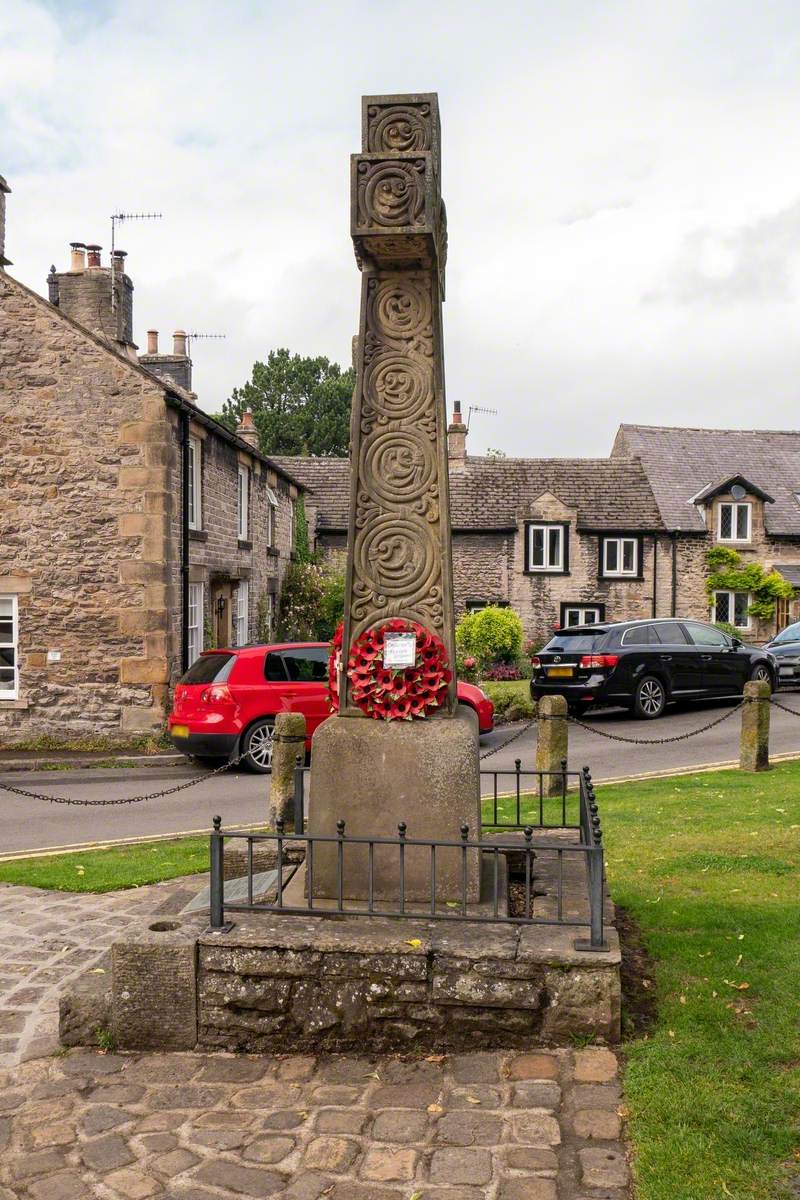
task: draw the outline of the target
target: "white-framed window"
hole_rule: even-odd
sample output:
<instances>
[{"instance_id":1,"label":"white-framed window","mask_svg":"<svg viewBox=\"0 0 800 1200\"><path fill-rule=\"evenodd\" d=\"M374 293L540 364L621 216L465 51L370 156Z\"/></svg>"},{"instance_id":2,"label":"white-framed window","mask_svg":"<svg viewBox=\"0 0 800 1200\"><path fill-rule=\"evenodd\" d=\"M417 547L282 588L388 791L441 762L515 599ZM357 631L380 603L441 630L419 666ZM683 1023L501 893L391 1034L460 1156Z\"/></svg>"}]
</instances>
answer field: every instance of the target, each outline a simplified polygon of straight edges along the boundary
<instances>
[{"instance_id":1,"label":"white-framed window","mask_svg":"<svg viewBox=\"0 0 800 1200\"><path fill-rule=\"evenodd\" d=\"M723 591L715 591L712 612L712 620L716 623L726 623L737 629L748 630L751 626L749 607L752 602L752 594L743 592Z\"/></svg>"},{"instance_id":2,"label":"white-framed window","mask_svg":"<svg viewBox=\"0 0 800 1200\"><path fill-rule=\"evenodd\" d=\"M273 547L276 529L276 520L278 505L278 498L273 489L267 486L266 490L267 494L266 535L266 546Z\"/></svg>"},{"instance_id":3,"label":"white-framed window","mask_svg":"<svg viewBox=\"0 0 800 1200\"><path fill-rule=\"evenodd\" d=\"M237 591L237 601L235 625L236 646L243 646L247 644L249 637L249 581L240 579Z\"/></svg>"},{"instance_id":4,"label":"white-framed window","mask_svg":"<svg viewBox=\"0 0 800 1200\"><path fill-rule=\"evenodd\" d=\"M202 440L190 435L188 446L189 501L188 506L188 520L189 528L195 530L202 530Z\"/></svg>"},{"instance_id":5,"label":"white-framed window","mask_svg":"<svg viewBox=\"0 0 800 1200\"><path fill-rule=\"evenodd\" d=\"M606 577L630 577L639 575L639 540L634 537L607 537L602 539L602 574Z\"/></svg>"},{"instance_id":6,"label":"white-framed window","mask_svg":"<svg viewBox=\"0 0 800 1200\"><path fill-rule=\"evenodd\" d=\"M188 650L188 663L190 667L200 655L203 649L204 633L204 585L200 583L189 583Z\"/></svg>"},{"instance_id":7,"label":"white-framed window","mask_svg":"<svg viewBox=\"0 0 800 1200\"><path fill-rule=\"evenodd\" d=\"M748 502L726 502L718 504L718 518L717 537L719 541L734 542L749 542L751 538L752 514L752 505Z\"/></svg>"},{"instance_id":8,"label":"white-framed window","mask_svg":"<svg viewBox=\"0 0 800 1200\"><path fill-rule=\"evenodd\" d=\"M249 507L250 473L248 468L240 465L238 471L238 488L237 503L238 525L238 540L247 540L249 535Z\"/></svg>"},{"instance_id":9,"label":"white-framed window","mask_svg":"<svg viewBox=\"0 0 800 1200\"><path fill-rule=\"evenodd\" d=\"M567 554L567 532L564 524L544 523L528 523L527 528L527 572L548 572L553 573L566 572Z\"/></svg>"},{"instance_id":10,"label":"white-framed window","mask_svg":"<svg viewBox=\"0 0 800 1200\"><path fill-rule=\"evenodd\" d=\"M0 702L19 699L18 634L18 603L16 595L0 595Z\"/></svg>"},{"instance_id":11,"label":"white-framed window","mask_svg":"<svg viewBox=\"0 0 800 1200\"><path fill-rule=\"evenodd\" d=\"M600 606L591 606L563 605L562 625L567 627L576 626L598 624L603 620Z\"/></svg>"}]
</instances>

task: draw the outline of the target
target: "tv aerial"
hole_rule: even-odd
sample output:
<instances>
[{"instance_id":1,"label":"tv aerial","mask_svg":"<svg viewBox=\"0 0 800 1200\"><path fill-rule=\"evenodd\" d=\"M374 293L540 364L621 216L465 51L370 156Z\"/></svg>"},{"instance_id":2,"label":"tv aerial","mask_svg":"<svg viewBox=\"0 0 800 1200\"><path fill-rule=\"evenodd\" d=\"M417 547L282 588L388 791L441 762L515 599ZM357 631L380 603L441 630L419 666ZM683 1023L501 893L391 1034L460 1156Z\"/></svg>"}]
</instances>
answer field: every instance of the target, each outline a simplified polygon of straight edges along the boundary
<instances>
[{"instance_id":1,"label":"tv aerial","mask_svg":"<svg viewBox=\"0 0 800 1200\"><path fill-rule=\"evenodd\" d=\"M120 211L112 214L110 219L112 228L111 239L111 301L112 311L116 309L115 279L115 262L116 228L118 224L133 220L148 220L161 219L163 214L159 212L142 212L128 213Z\"/></svg>"},{"instance_id":2,"label":"tv aerial","mask_svg":"<svg viewBox=\"0 0 800 1200\"><path fill-rule=\"evenodd\" d=\"M467 431L468 433L473 412L483 414L494 415L498 415L498 410L492 407L478 406L473 406L471 405L468 410Z\"/></svg>"},{"instance_id":3,"label":"tv aerial","mask_svg":"<svg viewBox=\"0 0 800 1200\"><path fill-rule=\"evenodd\" d=\"M192 340L224 340L228 336L224 333L212 333L192 331L187 334L187 356L191 358L191 346Z\"/></svg>"}]
</instances>

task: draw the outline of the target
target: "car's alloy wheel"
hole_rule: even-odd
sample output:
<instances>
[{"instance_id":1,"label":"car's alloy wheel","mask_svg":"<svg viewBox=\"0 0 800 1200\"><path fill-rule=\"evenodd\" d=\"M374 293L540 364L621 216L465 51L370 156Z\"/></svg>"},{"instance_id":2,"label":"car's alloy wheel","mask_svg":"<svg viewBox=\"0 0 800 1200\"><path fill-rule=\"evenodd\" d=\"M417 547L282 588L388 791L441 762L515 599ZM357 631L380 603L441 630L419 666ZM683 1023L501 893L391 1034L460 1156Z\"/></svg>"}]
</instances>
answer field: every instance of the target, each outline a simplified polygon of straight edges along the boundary
<instances>
[{"instance_id":1,"label":"car's alloy wheel","mask_svg":"<svg viewBox=\"0 0 800 1200\"><path fill-rule=\"evenodd\" d=\"M750 677L752 681L761 682L767 681L772 688L773 682L772 673L768 667L762 663L753 668Z\"/></svg>"},{"instance_id":2,"label":"car's alloy wheel","mask_svg":"<svg viewBox=\"0 0 800 1200\"><path fill-rule=\"evenodd\" d=\"M664 686L657 678L648 676L641 680L636 689L634 701L634 710L637 716L647 719L655 719L661 715L666 705L666 694Z\"/></svg>"},{"instance_id":3,"label":"car's alloy wheel","mask_svg":"<svg viewBox=\"0 0 800 1200\"><path fill-rule=\"evenodd\" d=\"M274 730L272 721L262 720L253 725L246 735L243 750L245 755L243 762L246 767L256 773L267 773L271 771Z\"/></svg>"}]
</instances>

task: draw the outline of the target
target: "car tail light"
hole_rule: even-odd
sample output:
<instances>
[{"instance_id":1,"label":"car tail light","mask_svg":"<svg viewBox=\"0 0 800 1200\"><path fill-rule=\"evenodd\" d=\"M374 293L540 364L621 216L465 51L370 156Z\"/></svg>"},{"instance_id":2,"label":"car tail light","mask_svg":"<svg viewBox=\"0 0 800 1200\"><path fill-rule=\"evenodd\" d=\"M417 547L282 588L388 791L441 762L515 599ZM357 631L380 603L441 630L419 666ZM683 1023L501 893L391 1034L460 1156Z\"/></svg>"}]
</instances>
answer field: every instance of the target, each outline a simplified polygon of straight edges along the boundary
<instances>
[{"instance_id":1,"label":"car tail light","mask_svg":"<svg viewBox=\"0 0 800 1200\"><path fill-rule=\"evenodd\" d=\"M233 697L228 686L224 684L220 684L211 686L203 690L200 696L201 702L209 704L220 703L234 703Z\"/></svg>"},{"instance_id":2,"label":"car tail light","mask_svg":"<svg viewBox=\"0 0 800 1200\"><path fill-rule=\"evenodd\" d=\"M537 667L541 666L541 659L537 656L532 656L530 661L533 667Z\"/></svg>"},{"instance_id":3,"label":"car tail light","mask_svg":"<svg viewBox=\"0 0 800 1200\"><path fill-rule=\"evenodd\" d=\"M580 660L580 667L591 669L603 669L612 668L616 666L619 660L619 655L608 654L610 655L584 655Z\"/></svg>"}]
</instances>

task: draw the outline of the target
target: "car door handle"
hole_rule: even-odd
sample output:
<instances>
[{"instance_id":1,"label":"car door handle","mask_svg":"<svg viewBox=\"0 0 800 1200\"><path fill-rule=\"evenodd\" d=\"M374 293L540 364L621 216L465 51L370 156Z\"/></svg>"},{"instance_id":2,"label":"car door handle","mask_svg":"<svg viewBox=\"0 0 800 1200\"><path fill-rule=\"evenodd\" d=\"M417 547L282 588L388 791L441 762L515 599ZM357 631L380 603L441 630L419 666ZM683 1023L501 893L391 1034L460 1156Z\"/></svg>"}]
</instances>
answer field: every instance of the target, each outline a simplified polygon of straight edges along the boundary
<instances>
[{"instance_id":1,"label":"car door handle","mask_svg":"<svg viewBox=\"0 0 800 1200\"><path fill-rule=\"evenodd\" d=\"M712 655L710 654L702 654L701 657L703 661L712 661Z\"/></svg>"},{"instance_id":2,"label":"car door handle","mask_svg":"<svg viewBox=\"0 0 800 1200\"><path fill-rule=\"evenodd\" d=\"M672 661L672 655L666 654L662 654L659 656L661 661L667 662Z\"/></svg>"}]
</instances>

